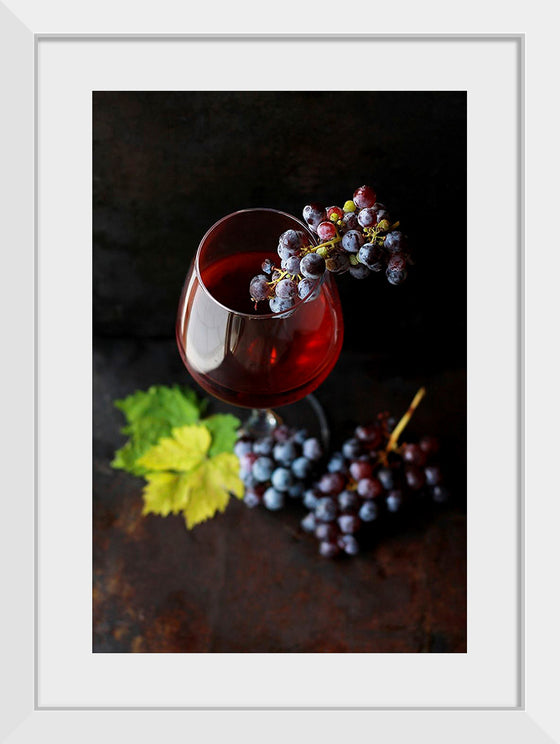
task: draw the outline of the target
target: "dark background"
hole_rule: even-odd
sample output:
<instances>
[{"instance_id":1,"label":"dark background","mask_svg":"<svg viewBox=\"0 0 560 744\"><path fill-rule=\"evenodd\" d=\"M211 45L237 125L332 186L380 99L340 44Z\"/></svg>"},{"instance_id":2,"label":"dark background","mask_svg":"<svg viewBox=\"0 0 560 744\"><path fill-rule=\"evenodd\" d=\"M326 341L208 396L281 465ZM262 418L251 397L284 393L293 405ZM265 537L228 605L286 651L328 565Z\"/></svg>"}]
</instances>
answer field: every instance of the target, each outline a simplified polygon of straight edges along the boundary
<instances>
[{"instance_id":1,"label":"dark background","mask_svg":"<svg viewBox=\"0 0 560 744\"><path fill-rule=\"evenodd\" d=\"M465 518L466 438L466 93L462 92L157 92L96 92L93 96L93 328L94 359L94 651L466 651ZM186 533L181 517L140 517L142 480L109 468L114 451L125 439L118 433L123 421L111 401L152 384L192 383L178 356L174 340L175 312L184 277L203 234L218 218L238 209L261 206L280 209L300 217L303 206L311 201L342 205L363 182L371 185L410 238L416 262L403 286L392 287L378 274L360 283L347 276L337 278L345 320L345 345L335 370L317 391L339 443L360 422L387 408L400 416L421 384L428 392L409 429L414 434L432 433L441 437L453 498L448 507L407 516L376 537L357 558L330 563L317 558L315 542L298 531L298 511L273 514L231 503L225 514ZM214 411L228 408L215 401Z\"/></svg>"}]
</instances>

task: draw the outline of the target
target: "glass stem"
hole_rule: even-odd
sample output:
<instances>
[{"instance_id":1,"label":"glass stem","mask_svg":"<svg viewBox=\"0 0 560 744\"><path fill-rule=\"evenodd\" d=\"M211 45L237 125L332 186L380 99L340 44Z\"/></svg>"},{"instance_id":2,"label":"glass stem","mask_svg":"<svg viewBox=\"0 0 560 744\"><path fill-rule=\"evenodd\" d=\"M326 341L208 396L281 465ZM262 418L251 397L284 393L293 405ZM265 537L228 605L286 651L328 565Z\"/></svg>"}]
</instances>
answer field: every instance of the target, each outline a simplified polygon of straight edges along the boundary
<instances>
[{"instance_id":1,"label":"glass stem","mask_svg":"<svg viewBox=\"0 0 560 744\"><path fill-rule=\"evenodd\" d=\"M309 412L297 408L300 419L299 425L304 427L309 426L313 436L318 436L325 452L329 452L330 444L330 431L325 413L321 405L314 395L308 394L305 399L291 407L287 406L287 412L289 424L292 428L297 428L299 422L291 420L288 416L293 415L293 409L302 403L307 403L313 411L313 422L309 417ZM275 428L283 424L283 418L270 409L252 409L251 413L241 428L241 434L257 438L270 436Z\"/></svg>"},{"instance_id":2,"label":"glass stem","mask_svg":"<svg viewBox=\"0 0 560 744\"><path fill-rule=\"evenodd\" d=\"M282 424L282 419L276 413L269 409L253 409L250 415L243 425L242 432L257 438L269 436L276 427Z\"/></svg>"}]
</instances>

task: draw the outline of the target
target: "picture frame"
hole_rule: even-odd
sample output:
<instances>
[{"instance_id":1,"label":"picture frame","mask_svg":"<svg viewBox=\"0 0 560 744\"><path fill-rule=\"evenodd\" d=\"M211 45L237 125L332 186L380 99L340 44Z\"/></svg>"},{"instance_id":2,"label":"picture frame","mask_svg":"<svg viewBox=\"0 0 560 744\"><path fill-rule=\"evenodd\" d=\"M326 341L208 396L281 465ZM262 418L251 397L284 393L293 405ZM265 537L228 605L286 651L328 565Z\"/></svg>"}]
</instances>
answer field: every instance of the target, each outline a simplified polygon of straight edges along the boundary
<instances>
[{"instance_id":1,"label":"picture frame","mask_svg":"<svg viewBox=\"0 0 560 744\"><path fill-rule=\"evenodd\" d=\"M320 715L328 709L328 736L341 736L349 725L375 726L377 735L403 741L420 729L430 733L432 740L471 740L474 734L489 740L506 736L512 741L547 741L558 732L558 719L549 680L541 660L542 626L531 636L531 624L525 625L525 544L521 520L518 526L517 562L515 567L521 582L519 593L519 651L517 704L485 707L465 705L439 707L422 705L393 706L340 706L334 701L302 710L274 706L264 711L260 706L242 713L248 706L231 705L174 707L154 706L140 697L133 705L100 707L85 699L82 705L40 705L38 686L39 670L37 649L44 640L40 617L34 616L44 591L41 585L42 566L38 559L39 520L51 519L36 495L40 486L38 470L33 474L24 468L15 489L24 496L14 508L12 522L22 526L24 535L8 535L2 546L4 565L18 566L7 586L13 604L22 609L10 621L4 636L12 641L5 645L8 714L0 732L6 741L32 741L49 734L63 741L83 736L83 730L114 735L135 730L139 739L170 738L183 728L205 733L206 740L228 727L243 725L247 736L257 735L261 724L274 729L272 740L281 738L304 717ZM11 105L9 139L17 143L10 159L14 208L8 224L23 248L14 259L19 277L36 277L21 292L7 298L17 309L27 335L35 327L35 348L28 343L22 354L24 374L17 370L18 381L27 391L34 389L36 399L52 394L40 368L34 376L35 360L43 352L42 319L37 316L38 273L49 271L37 249L41 224L32 218L38 195L38 164L29 148L31 142L40 147L40 124L34 125L40 74L38 48L44 40L62 38L76 45L86 44L93 35L43 35L29 16L22 20L0 5L6 53L21 76L8 87ZM519 397L515 436L519 458L513 478L517 483L519 519L524 513L523 423L524 383L523 377L524 295L521 274L524 264L524 142L525 38L523 34L485 35L486 39L501 38L512 42L519 86L518 173L519 221L516 225L518 253L516 257L518 272L515 322L519 330L517 392ZM34 450L41 450L41 420L29 399L23 417L20 408L14 417L16 434L27 435L30 423L35 423ZM460 44L467 35L439 36L443 42ZM529 545L537 544L541 524L526 538ZM89 399L78 406L86 421ZM404 37L384 35L383 42L396 42ZM535 585L530 589L533 599L542 588ZM414 35L419 43L435 36ZM358 36L347 35L345 41L357 42ZM547 598L534 603L546 607ZM171 41L171 37L161 36L160 41ZM259 41L274 41L261 35Z\"/></svg>"}]
</instances>

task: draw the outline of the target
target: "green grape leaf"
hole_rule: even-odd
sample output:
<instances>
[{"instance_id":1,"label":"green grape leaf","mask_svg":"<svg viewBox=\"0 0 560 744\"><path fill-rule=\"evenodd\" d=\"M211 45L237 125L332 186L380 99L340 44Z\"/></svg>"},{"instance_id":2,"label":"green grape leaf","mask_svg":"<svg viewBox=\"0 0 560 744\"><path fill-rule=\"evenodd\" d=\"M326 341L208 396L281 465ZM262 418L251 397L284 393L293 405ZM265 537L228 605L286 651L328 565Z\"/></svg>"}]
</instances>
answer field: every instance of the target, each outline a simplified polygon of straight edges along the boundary
<instances>
[{"instance_id":1,"label":"green grape leaf","mask_svg":"<svg viewBox=\"0 0 560 744\"><path fill-rule=\"evenodd\" d=\"M139 459L139 464L148 470L146 477L147 484L144 489L144 513L153 513L165 516L170 513L183 512L188 530L225 509L232 493L239 498L243 497L243 484L238 475L239 464L236 455L224 452L211 456L209 451L212 441L210 430L202 424L172 428L171 437L164 437Z\"/></svg>"},{"instance_id":2,"label":"green grape leaf","mask_svg":"<svg viewBox=\"0 0 560 744\"><path fill-rule=\"evenodd\" d=\"M225 452L231 452L235 444L237 437L237 431L241 422L234 416L230 414L215 414L201 421L201 423L208 428L212 436L212 442L208 455L213 456Z\"/></svg>"},{"instance_id":3,"label":"green grape leaf","mask_svg":"<svg viewBox=\"0 0 560 744\"><path fill-rule=\"evenodd\" d=\"M146 391L137 391L124 399L115 401L115 406L124 413L129 426L125 428L125 433L130 433L130 429L140 420L146 418L159 419L168 422L171 427L184 425L195 422L199 418L200 405L195 392L190 389L176 385L170 387L157 385L151 387Z\"/></svg>"},{"instance_id":4,"label":"green grape leaf","mask_svg":"<svg viewBox=\"0 0 560 744\"><path fill-rule=\"evenodd\" d=\"M171 434L171 428L192 424L198 421L201 410L205 407L204 403L199 401L194 391L189 388L175 385L171 387L161 386L152 386L146 391L137 391L124 399L115 401L115 406L124 413L127 424L121 431L130 437L129 441L117 451L111 464L115 468L123 469L135 475L144 475L148 470L137 462L144 453L160 439Z\"/></svg>"}]
</instances>

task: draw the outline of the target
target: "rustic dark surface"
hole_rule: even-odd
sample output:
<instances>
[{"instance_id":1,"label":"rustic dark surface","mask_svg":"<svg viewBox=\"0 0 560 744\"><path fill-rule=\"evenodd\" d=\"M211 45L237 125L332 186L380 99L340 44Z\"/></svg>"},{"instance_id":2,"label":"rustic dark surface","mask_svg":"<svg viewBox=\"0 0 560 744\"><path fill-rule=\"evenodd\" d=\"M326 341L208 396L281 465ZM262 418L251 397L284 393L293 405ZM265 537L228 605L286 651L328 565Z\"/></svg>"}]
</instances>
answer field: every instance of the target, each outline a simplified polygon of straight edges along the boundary
<instances>
[{"instance_id":1,"label":"rustic dark surface","mask_svg":"<svg viewBox=\"0 0 560 744\"><path fill-rule=\"evenodd\" d=\"M395 520L368 539L365 550L358 557L329 561L318 557L316 541L298 529L304 509L297 505L276 514L259 507L253 511L233 499L225 513L187 533L182 517L141 516L143 480L109 468L114 450L125 441L119 431L123 416L111 405L114 399L154 383L188 382L173 341L109 340L96 342L94 374L95 400L93 535L94 539L94 606L93 651L102 652L466 652L466 522L464 506L464 374L458 370L422 379L383 375L384 365L364 355L343 354L333 373L316 394L327 410L335 438L348 434L354 421L383 407L402 412L419 385L425 382L429 392L409 427L416 435L435 431L446 442L445 457L450 467L454 496L451 506L423 510ZM228 410L224 404L214 403L214 410ZM341 386L341 381L353 379L352 387Z\"/></svg>"}]
</instances>

